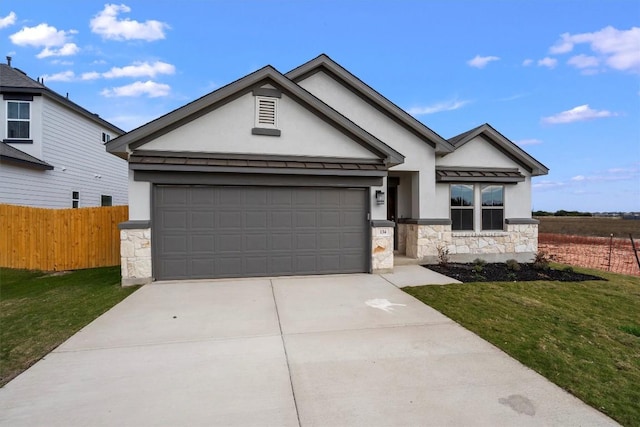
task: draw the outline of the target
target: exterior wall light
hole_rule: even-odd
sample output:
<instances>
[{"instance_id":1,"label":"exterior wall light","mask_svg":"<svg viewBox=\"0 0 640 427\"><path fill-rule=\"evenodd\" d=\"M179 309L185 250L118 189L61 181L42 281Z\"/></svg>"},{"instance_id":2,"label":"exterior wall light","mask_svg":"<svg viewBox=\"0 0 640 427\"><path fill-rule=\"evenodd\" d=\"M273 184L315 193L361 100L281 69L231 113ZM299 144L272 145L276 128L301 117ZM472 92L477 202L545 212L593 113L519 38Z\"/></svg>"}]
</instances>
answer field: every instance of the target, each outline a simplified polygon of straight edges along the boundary
<instances>
[{"instance_id":1,"label":"exterior wall light","mask_svg":"<svg viewBox=\"0 0 640 427\"><path fill-rule=\"evenodd\" d=\"M378 205L381 205L385 203L385 194L384 192L380 190L376 190L375 195L376 201Z\"/></svg>"}]
</instances>

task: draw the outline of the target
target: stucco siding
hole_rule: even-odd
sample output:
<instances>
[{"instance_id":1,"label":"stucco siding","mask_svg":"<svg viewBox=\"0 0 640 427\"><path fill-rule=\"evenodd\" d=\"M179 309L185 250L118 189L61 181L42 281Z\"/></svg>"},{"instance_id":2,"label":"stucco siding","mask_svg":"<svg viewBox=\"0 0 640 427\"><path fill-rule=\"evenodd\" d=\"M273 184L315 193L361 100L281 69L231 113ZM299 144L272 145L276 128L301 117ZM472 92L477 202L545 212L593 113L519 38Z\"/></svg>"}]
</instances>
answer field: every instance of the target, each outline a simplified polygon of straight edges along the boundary
<instances>
[{"instance_id":1,"label":"stucco siding","mask_svg":"<svg viewBox=\"0 0 640 427\"><path fill-rule=\"evenodd\" d=\"M0 188L0 203L5 203L50 208L72 208L72 192L79 192L79 207L101 206L101 195L112 196L112 205L126 205L128 200L127 181L127 162L106 152L102 139L102 131L106 132L115 137L113 133L45 97L34 97L32 126L34 141L32 150L36 150L39 145L42 151L36 155L23 145L13 144L16 148L33 155L54 166L53 170L40 171L6 164L1 165L0 174L3 184ZM36 114L39 102L41 106L41 114ZM41 116L41 125L37 122Z\"/></svg>"},{"instance_id":2,"label":"stucco siding","mask_svg":"<svg viewBox=\"0 0 640 427\"><path fill-rule=\"evenodd\" d=\"M293 155L373 159L377 156L330 125L284 94L278 101L278 128L281 132L281 136L252 135L252 130L255 126L255 97L249 93L217 109L145 144L144 150L233 153L252 153L278 155Z\"/></svg>"},{"instance_id":3,"label":"stucco siding","mask_svg":"<svg viewBox=\"0 0 640 427\"><path fill-rule=\"evenodd\" d=\"M435 214L433 202L435 195L435 150L424 141L352 92L323 72L318 72L299 82L301 86L340 112L352 121L406 157L404 163L393 167L389 171L413 171L420 172L413 177L414 183L412 189L413 195L412 214L413 218L431 217Z\"/></svg>"},{"instance_id":4,"label":"stucco siding","mask_svg":"<svg viewBox=\"0 0 640 427\"><path fill-rule=\"evenodd\" d=\"M458 148L454 152L439 158L436 162L437 166L454 166L477 167L512 168L524 168L483 138L484 137L478 136L464 145Z\"/></svg>"}]
</instances>

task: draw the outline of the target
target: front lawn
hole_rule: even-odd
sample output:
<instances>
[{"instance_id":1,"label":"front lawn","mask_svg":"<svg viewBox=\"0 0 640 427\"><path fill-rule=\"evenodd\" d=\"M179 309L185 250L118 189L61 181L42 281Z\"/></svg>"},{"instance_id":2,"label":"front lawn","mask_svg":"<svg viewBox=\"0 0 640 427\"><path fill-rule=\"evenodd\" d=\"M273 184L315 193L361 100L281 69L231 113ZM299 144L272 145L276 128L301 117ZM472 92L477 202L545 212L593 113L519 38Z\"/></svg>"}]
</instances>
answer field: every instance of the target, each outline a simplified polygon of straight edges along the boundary
<instances>
[{"instance_id":1,"label":"front lawn","mask_svg":"<svg viewBox=\"0 0 640 427\"><path fill-rule=\"evenodd\" d=\"M404 290L477 334L587 403L625 425L640 425L640 336L640 278L575 268L579 271L603 277L606 281L561 282L555 281L462 283L454 285L410 287Z\"/></svg>"},{"instance_id":2,"label":"front lawn","mask_svg":"<svg viewBox=\"0 0 640 427\"><path fill-rule=\"evenodd\" d=\"M51 274L44 272L0 268L0 386L2 386L48 353L76 332L133 292L137 288L120 288L120 267L107 267Z\"/></svg>"}]
</instances>

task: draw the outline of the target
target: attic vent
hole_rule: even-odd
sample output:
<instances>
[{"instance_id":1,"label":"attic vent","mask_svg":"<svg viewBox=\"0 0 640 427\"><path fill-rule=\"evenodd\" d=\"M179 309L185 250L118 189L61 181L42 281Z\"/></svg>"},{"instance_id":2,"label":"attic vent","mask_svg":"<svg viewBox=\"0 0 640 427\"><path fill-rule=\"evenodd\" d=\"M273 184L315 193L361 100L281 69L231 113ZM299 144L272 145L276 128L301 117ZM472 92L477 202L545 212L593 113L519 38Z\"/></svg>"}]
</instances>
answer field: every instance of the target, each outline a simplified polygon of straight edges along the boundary
<instances>
[{"instance_id":1,"label":"attic vent","mask_svg":"<svg viewBox=\"0 0 640 427\"><path fill-rule=\"evenodd\" d=\"M256 127L263 128L277 128L277 98L256 97Z\"/></svg>"}]
</instances>

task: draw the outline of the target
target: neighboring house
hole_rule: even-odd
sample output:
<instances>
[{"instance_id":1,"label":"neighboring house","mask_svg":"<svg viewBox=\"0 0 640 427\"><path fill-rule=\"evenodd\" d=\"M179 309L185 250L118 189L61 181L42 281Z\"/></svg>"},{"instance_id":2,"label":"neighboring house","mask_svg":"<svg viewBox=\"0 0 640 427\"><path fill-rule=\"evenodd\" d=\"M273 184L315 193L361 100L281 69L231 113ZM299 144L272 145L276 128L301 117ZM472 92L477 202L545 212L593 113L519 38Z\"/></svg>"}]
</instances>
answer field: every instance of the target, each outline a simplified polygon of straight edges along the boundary
<instances>
[{"instance_id":1,"label":"neighboring house","mask_svg":"<svg viewBox=\"0 0 640 427\"><path fill-rule=\"evenodd\" d=\"M124 133L124 131L48 88L9 64L0 64L0 91L2 98L0 105L1 124L0 129L0 203L48 208L64 208L127 204L127 162L105 152L104 143Z\"/></svg>"},{"instance_id":2,"label":"neighboring house","mask_svg":"<svg viewBox=\"0 0 640 427\"><path fill-rule=\"evenodd\" d=\"M452 260L484 260L531 259L537 250L537 222L531 218L531 177L546 174L549 170L487 124L446 141L323 54L284 75L269 65L106 144L108 151L129 161L130 221L121 224L123 284L145 283L154 280L388 271L393 268L394 252L433 263L441 251L447 251Z\"/></svg>"}]
</instances>

